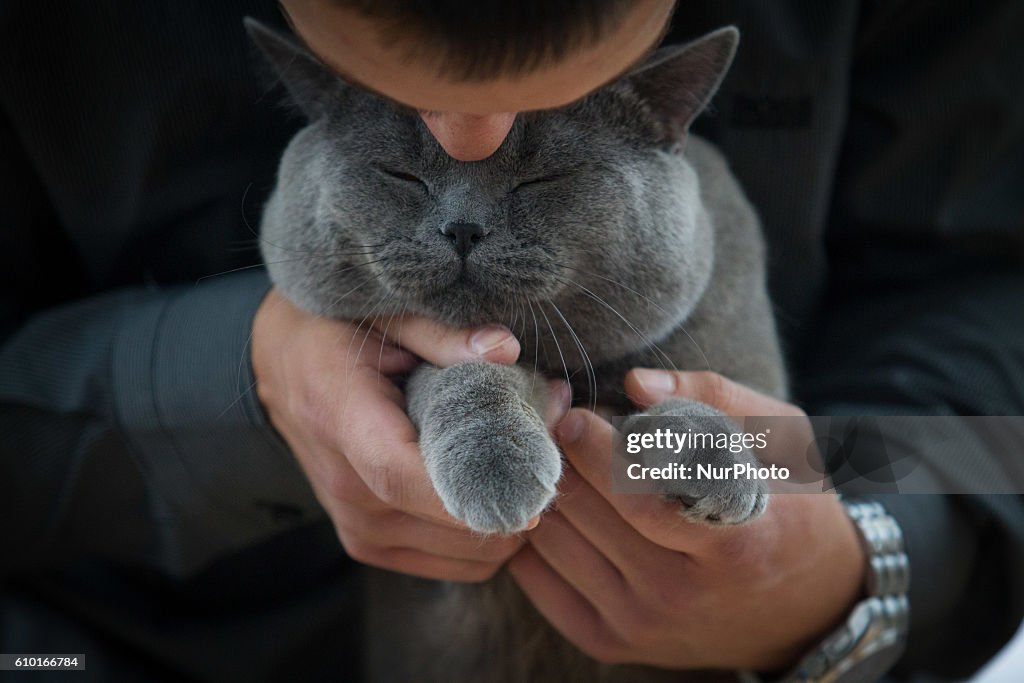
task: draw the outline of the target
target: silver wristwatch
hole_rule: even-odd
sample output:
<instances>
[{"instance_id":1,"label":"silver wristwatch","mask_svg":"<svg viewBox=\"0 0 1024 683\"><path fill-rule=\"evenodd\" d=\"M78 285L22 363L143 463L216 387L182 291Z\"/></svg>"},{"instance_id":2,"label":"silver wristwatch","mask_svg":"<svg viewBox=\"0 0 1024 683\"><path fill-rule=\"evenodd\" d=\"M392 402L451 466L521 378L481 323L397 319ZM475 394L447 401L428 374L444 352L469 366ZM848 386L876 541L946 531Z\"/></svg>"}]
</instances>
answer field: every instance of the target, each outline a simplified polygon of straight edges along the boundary
<instances>
[{"instance_id":1,"label":"silver wristwatch","mask_svg":"<svg viewBox=\"0 0 1024 683\"><path fill-rule=\"evenodd\" d=\"M877 681L896 663L904 649L909 617L908 593L910 577L909 561L904 549L902 533L898 524L879 503L842 501L843 505L856 525L868 560L866 592L867 598L857 604L843 625L829 636L814 650L801 659L795 668L775 683L871 683ZM745 673L741 676L747 683L764 682L759 677Z\"/></svg>"}]
</instances>

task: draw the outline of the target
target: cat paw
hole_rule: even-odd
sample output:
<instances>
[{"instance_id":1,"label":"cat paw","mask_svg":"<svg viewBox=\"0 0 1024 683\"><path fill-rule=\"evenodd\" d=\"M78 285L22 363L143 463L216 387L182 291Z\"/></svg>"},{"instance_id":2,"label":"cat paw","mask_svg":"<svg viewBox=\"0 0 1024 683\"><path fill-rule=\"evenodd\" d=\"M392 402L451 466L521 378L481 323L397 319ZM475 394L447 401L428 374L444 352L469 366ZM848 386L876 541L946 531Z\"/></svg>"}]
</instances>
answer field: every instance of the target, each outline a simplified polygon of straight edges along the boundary
<instances>
[{"instance_id":1,"label":"cat paw","mask_svg":"<svg viewBox=\"0 0 1024 683\"><path fill-rule=\"evenodd\" d=\"M747 523L759 517L765 511L769 498L768 484L762 479L738 473L736 465L748 465L755 469L761 466L749 449L703 443L697 446L677 444L664 448L646 448L640 457L643 466L660 468L676 464L687 467L687 478L658 480L658 490L666 499L680 504L680 514L690 520L711 525L731 525ZM654 407L647 413L632 416L621 425L623 435L653 433L658 429L668 430L677 435L700 434L729 435L738 433L737 425L727 417L707 405L685 400L678 399Z\"/></svg>"},{"instance_id":2,"label":"cat paw","mask_svg":"<svg viewBox=\"0 0 1024 683\"><path fill-rule=\"evenodd\" d=\"M537 414L524 404L519 409L485 417L468 418L447 430L430 430L420 442L429 472L441 499L449 513L466 523L472 530L487 534L509 534L525 530L530 520L539 515L554 498L561 473L561 456Z\"/></svg>"},{"instance_id":3,"label":"cat paw","mask_svg":"<svg viewBox=\"0 0 1024 683\"><path fill-rule=\"evenodd\" d=\"M666 499L680 504L680 514L693 521L714 525L730 525L743 524L753 520L760 516L766 508L769 496L767 489L762 482L744 482L751 485L737 488L731 485L727 490L697 492L696 497L692 490L664 493Z\"/></svg>"}]
</instances>

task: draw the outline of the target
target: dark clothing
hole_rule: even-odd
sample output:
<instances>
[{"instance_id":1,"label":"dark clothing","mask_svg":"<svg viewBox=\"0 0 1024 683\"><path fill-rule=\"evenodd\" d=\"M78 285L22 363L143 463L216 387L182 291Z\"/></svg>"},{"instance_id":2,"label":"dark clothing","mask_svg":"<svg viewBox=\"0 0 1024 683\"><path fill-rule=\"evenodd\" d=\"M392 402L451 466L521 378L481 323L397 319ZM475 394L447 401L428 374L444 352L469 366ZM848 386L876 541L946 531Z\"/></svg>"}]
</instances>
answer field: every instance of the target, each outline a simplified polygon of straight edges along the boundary
<instances>
[{"instance_id":1,"label":"dark clothing","mask_svg":"<svg viewBox=\"0 0 1024 683\"><path fill-rule=\"evenodd\" d=\"M1024 26L1024 2L784 2L679 3L674 24L692 36L729 22L741 28L741 42L734 66L697 129L719 144L762 218L769 245L771 290L789 353L797 402L811 415L852 414L1018 415L1024 413L1024 192L1024 90L1024 47L1015 36ZM904 529L912 564L911 637L902 672L925 670L941 677L965 677L1015 632L1024 612L1024 503L1019 496L974 497L913 495L880 497ZM988 458L1024 457L1024 446L1015 454L991 452ZM960 465L922 457L937 469Z\"/></svg>"},{"instance_id":2,"label":"dark clothing","mask_svg":"<svg viewBox=\"0 0 1024 683\"><path fill-rule=\"evenodd\" d=\"M295 463L263 416L253 390L247 348L253 314L268 286L262 270L227 272L259 263L254 231L283 146L302 123L281 105L241 27L243 13L282 26L273 3L211 2L137 3L97 0L89 3L7 2L0 6L0 278L0 582L0 653L88 652L88 668L98 680L337 680L357 677L359 607L354 571ZM1024 3L731 2L681 3L670 40L682 40L726 23L738 24L743 38L733 70L696 130L720 144L763 219L770 246L772 290L788 349L798 401L811 413L1024 414L1024 45ZM956 678L978 668L1012 633L1024 613L1024 504L1019 497L892 496L883 501L904 527L913 570L911 647L899 670Z\"/></svg>"}]
</instances>

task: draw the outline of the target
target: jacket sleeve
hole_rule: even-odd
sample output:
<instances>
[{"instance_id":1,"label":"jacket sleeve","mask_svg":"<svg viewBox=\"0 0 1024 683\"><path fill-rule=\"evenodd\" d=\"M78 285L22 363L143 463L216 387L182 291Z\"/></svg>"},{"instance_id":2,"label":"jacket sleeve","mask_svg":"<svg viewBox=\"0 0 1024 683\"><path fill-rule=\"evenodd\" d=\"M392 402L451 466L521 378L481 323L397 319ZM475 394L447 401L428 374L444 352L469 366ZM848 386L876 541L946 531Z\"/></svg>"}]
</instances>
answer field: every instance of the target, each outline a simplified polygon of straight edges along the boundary
<instances>
[{"instance_id":1,"label":"jacket sleeve","mask_svg":"<svg viewBox=\"0 0 1024 683\"><path fill-rule=\"evenodd\" d=\"M922 414L941 415L1016 415L1024 413L1024 325L1019 302L1024 300L1024 274L1012 272L951 276L943 283L925 282L903 291L875 292L829 306L803 374L802 397L809 414L836 415ZM907 653L898 670L908 675L925 671L953 679L967 676L991 658L1015 632L1024 616L1024 499L1020 495L876 494L869 495L882 503L903 527L911 568L911 630ZM962 433L964 457L939 458L930 452L913 454L941 480L953 481L981 463L967 461L980 458L997 466L1008 458L1022 458L1022 451L1006 452L974 440ZM858 493L855 480L844 492Z\"/></svg>"},{"instance_id":2,"label":"jacket sleeve","mask_svg":"<svg viewBox=\"0 0 1024 683\"><path fill-rule=\"evenodd\" d=\"M1024 415L1024 199L1019 188L1024 169L1024 96L1017 86L1024 53L1013 36L1024 27L1024 10L1019 3L992 2L971 10L960 3L905 3L867 4L861 14L850 87L849 113L830 220L828 292L800 357L804 360L798 372L801 398L810 414ZM907 653L894 673L911 678L924 671L944 679L959 679L976 670L1012 637L1024 616L1024 501L1020 495L921 495L878 496L903 527L911 563L911 630ZM963 458L942 458L924 451L919 458L940 477L952 482L983 465L1018 468L1024 449L969 442L965 434Z\"/></svg>"},{"instance_id":3,"label":"jacket sleeve","mask_svg":"<svg viewBox=\"0 0 1024 683\"><path fill-rule=\"evenodd\" d=\"M76 299L75 253L50 213L45 191L36 178L11 126L0 115L0 185L6 189L0 205L0 544L0 580L5 575L89 556L147 565L173 576L189 575L221 555L322 515L299 469L263 415L253 390L248 345L253 315L269 285L263 271L226 275L197 285L123 289Z\"/></svg>"}]
</instances>

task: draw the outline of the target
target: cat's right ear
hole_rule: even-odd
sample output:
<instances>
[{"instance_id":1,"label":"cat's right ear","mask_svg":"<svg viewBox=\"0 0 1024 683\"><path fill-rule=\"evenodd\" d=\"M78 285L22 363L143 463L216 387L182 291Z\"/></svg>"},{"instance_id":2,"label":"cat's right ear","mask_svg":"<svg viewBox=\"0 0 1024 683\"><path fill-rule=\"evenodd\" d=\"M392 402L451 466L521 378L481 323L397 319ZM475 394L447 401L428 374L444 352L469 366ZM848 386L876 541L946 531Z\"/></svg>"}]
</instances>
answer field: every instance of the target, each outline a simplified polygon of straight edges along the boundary
<instances>
[{"instance_id":1,"label":"cat's right ear","mask_svg":"<svg viewBox=\"0 0 1024 683\"><path fill-rule=\"evenodd\" d=\"M246 17L243 21L247 32L251 39L265 56L297 105L311 121L320 117L326 110L328 100L342 84L342 80L318 59L292 40L269 28L251 17Z\"/></svg>"}]
</instances>

